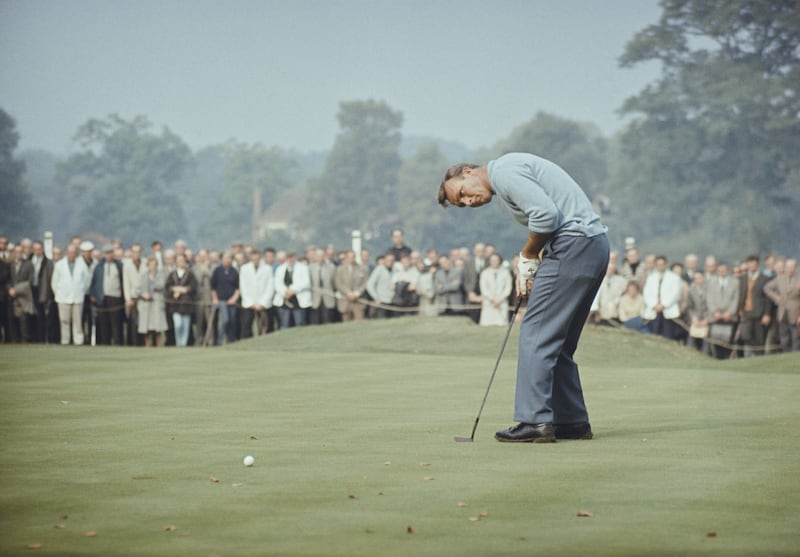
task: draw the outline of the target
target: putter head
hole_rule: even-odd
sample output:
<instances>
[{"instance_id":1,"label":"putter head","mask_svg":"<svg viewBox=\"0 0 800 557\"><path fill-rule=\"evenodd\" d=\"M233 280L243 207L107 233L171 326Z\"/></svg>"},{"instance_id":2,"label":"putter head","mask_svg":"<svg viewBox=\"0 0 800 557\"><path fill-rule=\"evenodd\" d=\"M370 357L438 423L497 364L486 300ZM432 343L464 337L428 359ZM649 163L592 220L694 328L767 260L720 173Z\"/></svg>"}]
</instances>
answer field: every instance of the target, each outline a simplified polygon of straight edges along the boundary
<instances>
[{"instance_id":1,"label":"putter head","mask_svg":"<svg viewBox=\"0 0 800 557\"><path fill-rule=\"evenodd\" d=\"M473 437L461 436L454 436L454 440L457 442L472 442L474 441Z\"/></svg>"}]
</instances>

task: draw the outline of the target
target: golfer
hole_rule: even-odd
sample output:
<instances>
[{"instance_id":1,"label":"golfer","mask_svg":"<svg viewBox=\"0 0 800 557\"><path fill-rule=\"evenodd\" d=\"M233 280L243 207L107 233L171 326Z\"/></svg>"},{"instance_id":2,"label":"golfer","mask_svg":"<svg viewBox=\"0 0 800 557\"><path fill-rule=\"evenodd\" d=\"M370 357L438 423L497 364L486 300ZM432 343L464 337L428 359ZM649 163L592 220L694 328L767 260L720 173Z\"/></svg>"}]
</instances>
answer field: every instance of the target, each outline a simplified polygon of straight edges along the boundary
<instances>
[{"instance_id":1,"label":"golfer","mask_svg":"<svg viewBox=\"0 0 800 557\"><path fill-rule=\"evenodd\" d=\"M609 246L605 229L582 189L562 168L550 161L530 154L510 153L483 166L461 163L448 169L439 189L438 200L442 206L477 207L488 204L496 194L507 205L518 222L527 227L529 236L519 255L517 293L528 301L520 332L514 419L518 424L496 433L496 440L503 442L553 442L557 439L592 439L592 433L574 354L591 305L606 272L609 256ZM529 281L536 277L529 292Z\"/></svg>"}]
</instances>

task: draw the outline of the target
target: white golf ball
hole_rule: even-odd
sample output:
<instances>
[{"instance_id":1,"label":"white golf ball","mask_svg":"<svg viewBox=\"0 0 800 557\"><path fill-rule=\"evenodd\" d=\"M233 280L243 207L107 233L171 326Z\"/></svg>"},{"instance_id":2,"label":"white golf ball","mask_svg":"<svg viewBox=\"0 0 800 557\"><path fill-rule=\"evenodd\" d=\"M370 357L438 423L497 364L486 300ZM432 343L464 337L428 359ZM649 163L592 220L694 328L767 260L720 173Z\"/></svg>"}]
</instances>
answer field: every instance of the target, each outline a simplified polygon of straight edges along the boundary
<instances>
[{"instance_id":1,"label":"white golf ball","mask_svg":"<svg viewBox=\"0 0 800 557\"><path fill-rule=\"evenodd\" d=\"M254 465L255 461L254 457L250 455L248 455L244 457L243 462L244 465L249 467Z\"/></svg>"}]
</instances>

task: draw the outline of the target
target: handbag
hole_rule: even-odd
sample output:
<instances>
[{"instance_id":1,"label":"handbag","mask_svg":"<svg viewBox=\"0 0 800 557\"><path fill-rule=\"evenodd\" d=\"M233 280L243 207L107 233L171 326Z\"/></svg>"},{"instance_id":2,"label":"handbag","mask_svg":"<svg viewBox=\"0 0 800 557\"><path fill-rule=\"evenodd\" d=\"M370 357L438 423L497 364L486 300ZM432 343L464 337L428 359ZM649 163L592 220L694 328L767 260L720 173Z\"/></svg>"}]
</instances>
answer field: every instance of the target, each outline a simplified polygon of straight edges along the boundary
<instances>
[{"instance_id":1,"label":"handbag","mask_svg":"<svg viewBox=\"0 0 800 557\"><path fill-rule=\"evenodd\" d=\"M710 329L708 324L704 325L691 324L690 326L689 335L691 338L704 339L709 336L709 329Z\"/></svg>"}]
</instances>

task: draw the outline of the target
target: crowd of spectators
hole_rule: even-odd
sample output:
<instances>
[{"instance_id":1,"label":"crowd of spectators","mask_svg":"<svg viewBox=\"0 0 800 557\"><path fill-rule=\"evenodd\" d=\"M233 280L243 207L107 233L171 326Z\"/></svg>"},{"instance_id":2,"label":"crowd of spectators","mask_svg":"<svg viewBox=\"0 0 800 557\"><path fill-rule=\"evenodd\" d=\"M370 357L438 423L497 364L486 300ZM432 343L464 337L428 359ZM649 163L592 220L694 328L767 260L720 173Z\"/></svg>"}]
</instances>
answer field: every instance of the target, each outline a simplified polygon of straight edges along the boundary
<instances>
[{"instance_id":1,"label":"crowd of spectators","mask_svg":"<svg viewBox=\"0 0 800 557\"><path fill-rule=\"evenodd\" d=\"M733 264L719 260L713 255L706 255L701 269L697 254L688 254L682 262L668 262L667 257L650 254L641 259L633 239L627 239L624 260L620 264L617 254L612 252L607 272L594 303L590 317L591 323L615 325L676 340L718 358L759 355L769 352L790 352L800 350L798 331L800 323L800 276L797 271L797 260L771 255L765 257L763 263L758 255L751 255Z\"/></svg>"},{"instance_id":2,"label":"crowd of spectators","mask_svg":"<svg viewBox=\"0 0 800 557\"><path fill-rule=\"evenodd\" d=\"M125 247L118 240L101 246L74 236L66 246L52 246L52 257L46 256L43 242L24 239L15 245L0 236L0 338L5 342L154 346L219 345L288 328L364 319L382 319L415 314L424 316L463 315L484 326L505 326L516 302L514 260L505 261L492 245L481 242L440 253L433 247L422 253L406 246L402 229L394 229L390 248L373 258L369 250L310 247L302 254L235 243L227 250L192 249L180 240L167 250L156 240L146 255L140 243ZM667 258L648 254L642 260L632 239L627 240L623 261L612 251L608 270L588 319L591 324L620 326L677 340L718 357L798 350L798 326L800 322L800 282L796 260L767 256L763 266L756 255L732 266L709 255L700 270L698 256L689 254L683 263L668 264Z\"/></svg>"}]
</instances>

